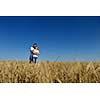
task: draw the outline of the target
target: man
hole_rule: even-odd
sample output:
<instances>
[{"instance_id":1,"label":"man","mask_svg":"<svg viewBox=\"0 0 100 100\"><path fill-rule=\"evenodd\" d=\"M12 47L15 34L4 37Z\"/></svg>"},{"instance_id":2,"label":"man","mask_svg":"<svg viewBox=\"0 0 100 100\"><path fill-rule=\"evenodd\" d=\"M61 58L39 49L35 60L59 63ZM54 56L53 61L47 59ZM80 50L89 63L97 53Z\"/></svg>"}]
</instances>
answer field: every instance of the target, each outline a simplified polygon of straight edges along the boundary
<instances>
[{"instance_id":1,"label":"man","mask_svg":"<svg viewBox=\"0 0 100 100\"><path fill-rule=\"evenodd\" d=\"M35 64L36 63L38 58L38 56L40 53L38 48L37 43L34 43L32 47L30 48L30 52L29 63L33 62L33 60Z\"/></svg>"}]
</instances>

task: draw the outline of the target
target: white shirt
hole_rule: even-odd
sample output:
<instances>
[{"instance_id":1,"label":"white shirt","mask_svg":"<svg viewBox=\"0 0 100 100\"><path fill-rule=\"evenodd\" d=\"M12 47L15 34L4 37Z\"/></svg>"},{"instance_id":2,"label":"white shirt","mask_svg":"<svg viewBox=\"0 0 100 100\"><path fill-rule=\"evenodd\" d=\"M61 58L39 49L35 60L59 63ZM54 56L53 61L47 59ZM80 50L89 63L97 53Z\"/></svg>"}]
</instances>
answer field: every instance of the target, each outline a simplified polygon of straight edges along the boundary
<instances>
[{"instance_id":1,"label":"white shirt","mask_svg":"<svg viewBox=\"0 0 100 100\"><path fill-rule=\"evenodd\" d=\"M33 57L38 57L38 55L33 54ZM32 51L35 49L32 47L29 49Z\"/></svg>"},{"instance_id":2,"label":"white shirt","mask_svg":"<svg viewBox=\"0 0 100 100\"><path fill-rule=\"evenodd\" d=\"M33 55L33 57L38 57L38 55Z\"/></svg>"},{"instance_id":3,"label":"white shirt","mask_svg":"<svg viewBox=\"0 0 100 100\"><path fill-rule=\"evenodd\" d=\"M35 49L32 47L29 49L32 51Z\"/></svg>"}]
</instances>

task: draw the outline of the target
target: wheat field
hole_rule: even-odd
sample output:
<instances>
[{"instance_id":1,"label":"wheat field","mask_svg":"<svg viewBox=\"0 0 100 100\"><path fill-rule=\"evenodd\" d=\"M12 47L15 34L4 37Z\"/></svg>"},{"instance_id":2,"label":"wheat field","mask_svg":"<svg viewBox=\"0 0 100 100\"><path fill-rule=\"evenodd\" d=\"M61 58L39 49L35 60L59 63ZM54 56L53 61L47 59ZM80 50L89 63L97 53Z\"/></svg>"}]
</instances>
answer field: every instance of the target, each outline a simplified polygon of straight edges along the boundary
<instances>
[{"instance_id":1,"label":"wheat field","mask_svg":"<svg viewBox=\"0 0 100 100\"><path fill-rule=\"evenodd\" d=\"M37 64L33 64L35 63L30 64L26 61L0 61L0 83L99 83L100 81L100 62L38 62Z\"/></svg>"}]
</instances>

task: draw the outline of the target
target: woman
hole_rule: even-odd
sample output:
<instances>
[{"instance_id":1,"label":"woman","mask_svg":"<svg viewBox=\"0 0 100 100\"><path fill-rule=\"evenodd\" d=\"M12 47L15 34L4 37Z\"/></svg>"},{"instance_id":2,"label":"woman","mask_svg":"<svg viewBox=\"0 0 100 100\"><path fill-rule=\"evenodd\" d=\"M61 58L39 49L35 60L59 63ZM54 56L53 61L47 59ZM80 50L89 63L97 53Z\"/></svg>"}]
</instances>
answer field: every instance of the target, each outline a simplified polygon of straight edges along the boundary
<instances>
[{"instance_id":1,"label":"woman","mask_svg":"<svg viewBox=\"0 0 100 100\"><path fill-rule=\"evenodd\" d=\"M34 43L32 47L30 48L30 52L29 63L30 63L34 61L35 64L37 61L38 55L40 54L39 51L37 44L38 43Z\"/></svg>"}]
</instances>

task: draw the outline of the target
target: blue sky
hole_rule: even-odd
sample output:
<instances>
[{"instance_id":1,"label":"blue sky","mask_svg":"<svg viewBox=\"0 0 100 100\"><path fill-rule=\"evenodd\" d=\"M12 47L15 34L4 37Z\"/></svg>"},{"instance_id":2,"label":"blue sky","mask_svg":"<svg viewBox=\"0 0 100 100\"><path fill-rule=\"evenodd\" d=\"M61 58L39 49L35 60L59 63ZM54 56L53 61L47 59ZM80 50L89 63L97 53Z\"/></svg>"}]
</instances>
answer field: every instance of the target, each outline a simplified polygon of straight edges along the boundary
<instances>
[{"instance_id":1,"label":"blue sky","mask_svg":"<svg viewBox=\"0 0 100 100\"><path fill-rule=\"evenodd\" d=\"M41 55L40 53L39 60L42 61L44 60L55 61L57 57L59 57L58 61L73 61L77 60L84 61L89 61L100 60L100 17L63 17L59 16L53 17L49 16L51 17L36 17L38 16L30 17L29 16L27 17L3 17L4 16L0 17L0 60L28 60L29 54L30 54L29 51L30 46L35 42L37 42L40 50Z\"/></svg>"}]
</instances>

